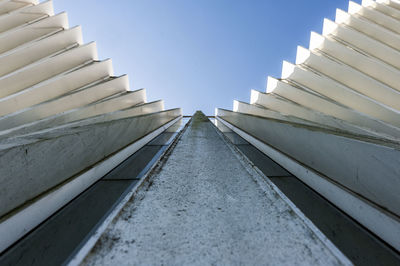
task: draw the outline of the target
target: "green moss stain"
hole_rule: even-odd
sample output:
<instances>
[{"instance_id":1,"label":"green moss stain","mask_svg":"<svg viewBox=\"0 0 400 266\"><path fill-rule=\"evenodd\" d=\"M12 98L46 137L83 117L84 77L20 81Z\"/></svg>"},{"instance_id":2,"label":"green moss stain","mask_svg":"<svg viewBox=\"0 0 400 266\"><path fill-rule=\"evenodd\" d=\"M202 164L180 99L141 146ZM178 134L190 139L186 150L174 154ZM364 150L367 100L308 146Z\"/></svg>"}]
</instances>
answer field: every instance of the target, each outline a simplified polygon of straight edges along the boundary
<instances>
[{"instance_id":1,"label":"green moss stain","mask_svg":"<svg viewBox=\"0 0 400 266\"><path fill-rule=\"evenodd\" d=\"M201 123L205 122L209 122L210 121L204 114L204 113L200 111L195 111L197 112L193 115L192 120L192 125L190 125L194 128L198 127Z\"/></svg>"}]
</instances>

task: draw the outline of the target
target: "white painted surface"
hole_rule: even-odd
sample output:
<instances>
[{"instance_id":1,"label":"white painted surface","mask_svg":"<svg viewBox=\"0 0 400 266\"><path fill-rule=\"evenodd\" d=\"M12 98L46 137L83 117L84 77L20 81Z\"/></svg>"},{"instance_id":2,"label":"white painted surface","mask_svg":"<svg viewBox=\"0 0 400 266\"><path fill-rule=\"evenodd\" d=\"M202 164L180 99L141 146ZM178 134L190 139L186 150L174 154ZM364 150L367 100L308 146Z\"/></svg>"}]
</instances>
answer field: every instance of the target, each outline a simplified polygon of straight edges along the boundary
<instances>
[{"instance_id":1,"label":"white painted surface","mask_svg":"<svg viewBox=\"0 0 400 266\"><path fill-rule=\"evenodd\" d=\"M106 77L111 76L113 72L112 67L111 59L99 62L95 62L89 61L77 67L68 70L51 78L3 98L0 98L0 116L6 115L32 106L60 96L73 90L84 86Z\"/></svg>"},{"instance_id":2,"label":"white painted surface","mask_svg":"<svg viewBox=\"0 0 400 266\"><path fill-rule=\"evenodd\" d=\"M109 120L157 112L164 110L164 106L162 101L150 104L143 104L145 101L145 90L139 90L137 91L131 91L120 94L115 97L75 109L69 110L65 112L36 121L6 130L0 132L0 137L2 138L25 134L61 125L79 120L90 119L90 121L95 121L100 116L109 117Z\"/></svg>"},{"instance_id":3,"label":"white painted surface","mask_svg":"<svg viewBox=\"0 0 400 266\"><path fill-rule=\"evenodd\" d=\"M101 82L85 88L80 88L65 95L59 97L14 113L9 114L0 118L0 130L5 130L38 120L70 110L88 105L107 98L108 97L127 91L128 87L127 86L126 76L121 76L123 77L103 81L101 80L97 82Z\"/></svg>"},{"instance_id":4,"label":"white painted surface","mask_svg":"<svg viewBox=\"0 0 400 266\"><path fill-rule=\"evenodd\" d=\"M343 120L362 128L373 132L373 134L377 134L385 138L396 139L400 139L400 132L398 128L384 122L375 119L365 114L356 111L339 104L331 99L319 95L314 93L307 88L296 87L287 82L279 81L269 77L267 91L272 92L312 110L320 112L326 115L334 117L338 119ZM257 94L261 102L264 94ZM284 68L288 68L285 65L294 66L285 62L284 63Z\"/></svg>"},{"instance_id":5,"label":"white painted surface","mask_svg":"<svg viewBox=\"0 0 400 266\"><path fill-rule=\"evenodd\" d=\"M346 86L347 94L355 94L359 99L366 98L369 102L381 104L380 109L386 109L392 112L394 108L396 113L400 111L400 92L353 68L341 62L333 60L321 53L311 51L299 46L297 52L297 57L296 64L301 64L311 68L313 70L332 79L334 83L339 83ZM346 95L341 94L338 90L336 93L346 98ZM362 97L357 95L362 94ZM361 104L356 102L356 104Z\"/></svg>"},{"instance_id":6,"label":"white painted surface","mask_svg":"<svg viewBox=\"0 0 400 266\"><path fill-rule=\"evenodd\" d=\"M337 8L335 22L339 24L344 24L361 32L374 39L378 41L386 44L397 50L400 50L400 35L392 31L361 17L357 17Z\"/></svg>"},{"instance_id":7,"label":"white painted surface","mask_svg":"<svg viewBox=\"0 0 400 266\"><path fill-rule=\"evenodd\" d=\"M68 30L64 30L46 38L30 43L27 45L22 46L0 55L0 76L10 73L20 68L35 62L45 57L55 53L62 50L75 44L82 44L81 27L75 27Z\"/></svg>"},{"instance_id":8,"label":"white painted surface","mask_svg":"<svg viewBox=\"0 0 400 266\"><path fill-rule=\"evenodd\" d=\"M378 11L376 8L372 8L371 6L367 7L364 7L350 0L349 5L348 12L351 14L356 14L360 16L364 17L384 27L397 33L398 34L400 34L400 21L383 13Z\"/></svg>"},{"instance_id":9,"label":"white painted surface","mask_svg":"<svg viewBox=\"0 0 400 266\"><path fill-rule=\"evenodd\" d=\"M54 15L52 1L45 1L37 5L32 5L34 6L29 5L19 9L10 12L0 17L0 33L5 31L24 24L29 23L36 20L40 18L44 18L48 16Z\"/></svg>"},{"instance_id":10,"label":"white painted surface","mask_svg":"<svg viewBox=\"0 0 400 266\"><path fill-rule=\"evenodd\" d=\"M312 32L310 42L310 50L319 50L362 72L387 85L394 89L400 91L400 70L389 65L382 61L372 57L369 57L361 52L350 48L328 37L325 37L314 32Z\"/></svg>"},{"instance_id":11,"label":"white painted surface","mask_svg":"<svg viewBox=\"0 0 400 266\"><path fill-rule=\"evenodd\" d=\"M20 91L50 78L67 70L82 64L88 61L97 60L97 52L95 43L89 43L89 44L76 47L73 46L67 50L60 51L59 54L51 55L8 74L0 78L0 86L3 90L0 90L0 97L4 97Z\"/></svg>"},{"instance_id":12,"label":"white painted surface","mask_svg":"<svg viewBox=\"0 0 400 266\"><path fill-rule=\"evenodd\" d=\"M27 25L18 27L0 34L0 53L2 53L15 48L25 43L45 36L50 33L67 28L68 28L68 21L66 13L61 13L54 16L51 16L34 23Z\"/></svg>"}]
</instances>

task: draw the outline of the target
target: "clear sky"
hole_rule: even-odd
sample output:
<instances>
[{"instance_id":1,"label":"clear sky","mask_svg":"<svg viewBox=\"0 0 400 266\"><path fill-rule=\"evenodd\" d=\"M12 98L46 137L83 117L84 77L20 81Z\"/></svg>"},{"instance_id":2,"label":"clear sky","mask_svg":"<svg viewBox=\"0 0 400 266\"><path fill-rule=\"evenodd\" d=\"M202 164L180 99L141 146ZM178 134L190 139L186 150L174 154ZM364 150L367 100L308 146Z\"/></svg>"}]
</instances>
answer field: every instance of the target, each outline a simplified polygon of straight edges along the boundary
<instances>
[{"instance_id":1,"label":"clear sky","mask_svg":"<svg viewBox=\"0 0 400 266\"><path fill-rule=\"evenodd\" d=\"M70 26L82 25L84 42L96 41L100 59L112 58L115 74L129 74L131 90L146 88L148 101L164 99L166 108L182 107L185 115L190 115L196 110L201 110L208 115L213 115L215 107L231 109L234 99L249 102L250 89L265 91L267 75L280 77L283 59L294 63L297 45L308 47L310 31L321 32L324 17L334 19L336 7L347 11L348 0L156 0L54 0L55 12L68 11Z\"/></svg>"}]
</instances>

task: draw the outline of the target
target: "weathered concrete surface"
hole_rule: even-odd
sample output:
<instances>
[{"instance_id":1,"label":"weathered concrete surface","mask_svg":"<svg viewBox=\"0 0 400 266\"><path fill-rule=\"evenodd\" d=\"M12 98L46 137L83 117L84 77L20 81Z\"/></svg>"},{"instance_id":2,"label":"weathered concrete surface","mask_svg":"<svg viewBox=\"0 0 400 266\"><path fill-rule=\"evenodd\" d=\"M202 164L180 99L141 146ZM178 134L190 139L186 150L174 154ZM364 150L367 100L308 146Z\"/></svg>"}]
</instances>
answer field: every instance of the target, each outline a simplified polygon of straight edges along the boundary
<instances>
[{"instance_id":1,"label":"weathered concrete surface","mask_svg":"<svg viewBox=\"0 0 400 266\"><path fill-rule=\"evenodd\" d=\"M400 187L400 147L398 143L348 134L312 127L244 114L218 109L219 116L228 122L242 129L271 146L289 155L305 165L321 173L368 200L390 211L400 217L400 196L398 192Z\"/></svg>"},{"instance_id":2,"label":"weathered concrete surface","mask_svg":"<svg viewBox=\"0 0 400 266\"><path fill-rule=\"evenodd\" d=\"M179 116L180 110L175 109L167 111L112 121L76 127L66 125L61 127L14 138L5 139L0 142L0 181L1 185L0 190L1 199L0 204L0 216L6 215L7 213L24 204L50 189L64 182L69 178L90 167L99 161L148 134Z\"/></svg>"},{"instance_id":3,"label":"weathered concrete surface","mask_svg":"<svg viewBox=\"0 0 400 266\"><path fill-rule=\"evenodd\" d=\"M153 183L144 194L143 199L127 203L122 212L110 226L83 263L87 265L196 265L283 265L336 265L341 263L304 222L272 189L263 190L253 179L251 175L219 135L208 120L200 118L192 122L161 171L154 178Z\"/></svg>"}]
</instances>

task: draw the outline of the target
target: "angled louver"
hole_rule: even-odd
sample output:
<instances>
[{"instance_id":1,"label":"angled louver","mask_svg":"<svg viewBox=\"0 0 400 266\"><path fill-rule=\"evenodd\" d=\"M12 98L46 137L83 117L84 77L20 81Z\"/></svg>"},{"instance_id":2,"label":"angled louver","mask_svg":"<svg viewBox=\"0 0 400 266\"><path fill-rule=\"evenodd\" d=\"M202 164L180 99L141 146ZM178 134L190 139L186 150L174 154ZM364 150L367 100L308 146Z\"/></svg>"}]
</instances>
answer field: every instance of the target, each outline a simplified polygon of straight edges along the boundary
<instances>
[{"instance_id":1,"label":"angled louver","mask_svg":"<svg viewBox=\"0 0 400 266\"><path fill-rule=\"evenodd\" d=\"M251 91L251 104L235 101L233 111L216 109L217 121L228 126L294 174L305 183L395 248L400 251L400 3L392 0L364 0L361 5L350 1L348 13L338 9L335 22L325 19L322 35L312 32L309 50L299 46L295 65L284 61L281 79L269 77L266 92Z\"/></svg>"},{"instance_id":2,"label":"angled louver","mask_svg":"<svg viewBox=\"0 0 400 266\"><path fill-rule=\"evenodd\" d=\"M34 0L2 0L0 4L0 236L0 252L44 220L157 135L181 118L181 109L165 110L161 101L147 103L145 90L129 91L128 76L117 77L113 75L111 60L98 60L95 43L82 44L81 27L69 28L66 13L54 15L52 1L39 2Z\"/></svg>"}]
</instances>

